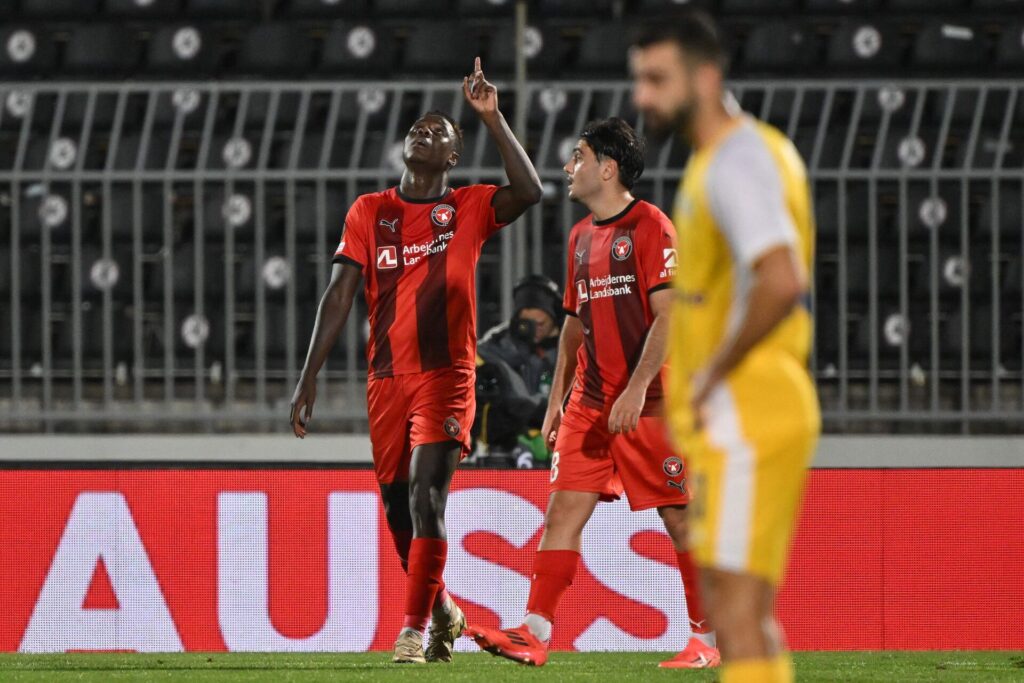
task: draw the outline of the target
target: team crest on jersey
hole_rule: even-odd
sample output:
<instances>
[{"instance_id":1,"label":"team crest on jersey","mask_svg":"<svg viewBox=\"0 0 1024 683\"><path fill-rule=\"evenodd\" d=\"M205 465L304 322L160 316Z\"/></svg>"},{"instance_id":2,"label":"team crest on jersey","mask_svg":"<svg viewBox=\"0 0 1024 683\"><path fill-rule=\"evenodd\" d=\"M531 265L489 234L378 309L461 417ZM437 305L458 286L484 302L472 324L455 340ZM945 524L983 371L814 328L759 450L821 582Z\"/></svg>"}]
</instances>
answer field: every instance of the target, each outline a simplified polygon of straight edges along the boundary
<instances>
[{"instance_id":1,"label":"team crest on jersey","mask_svg":"<svg viewBox=\"0 0 1024 683\"><path fill-rule=\"evenodd\" d=\"M455 208L448 204L439 204L432 209L431 216L432 222L439 227L447 227L455 217Z\"/></svg>"},{"instance_id":2,"label":"team crest on jersey","mask_svg":"<svg viewBox=\"0 0 1024 683\"><path fill-rule=\"evenodd\" d=\"M378 247L377 254L377 269L393 269L398 267L397 251L395 246L384 246Z\"/></svg>"},{"instance_id":3,"label":"team crest on jersey","mask_svg":"<svg viewBox=\"0 0 1024 683\"><path fill-rule=\"evenodd\" d=\"M672 456L665 459L663 463L663 470L668 476L673 477L677 476L683 472L683 461L678 457Z\"/></svg>"},{"instance_id":4,"label":"team crest on jersey","mask_svg":"<svg viewBox=\"0 0 1024 683\"><path fill-rule=\"evenodd\" d=\"M627 236L621 236L613 242L611 254L617 261L623 261L629 257L632 252L633 247L631 239Z\"/></svg>"},{"instance_id":5,"label":"team crest on jersey","mask_svg":"<svg viewBox=\"0 0 1024 683\"><path fill-rule=\"evenodd\" d=\"M453 438L457 437L461 431L461 427L457 419L453 416L449 416L444 422L443 427L446 434Z\"/></svg>"}]
</instances>

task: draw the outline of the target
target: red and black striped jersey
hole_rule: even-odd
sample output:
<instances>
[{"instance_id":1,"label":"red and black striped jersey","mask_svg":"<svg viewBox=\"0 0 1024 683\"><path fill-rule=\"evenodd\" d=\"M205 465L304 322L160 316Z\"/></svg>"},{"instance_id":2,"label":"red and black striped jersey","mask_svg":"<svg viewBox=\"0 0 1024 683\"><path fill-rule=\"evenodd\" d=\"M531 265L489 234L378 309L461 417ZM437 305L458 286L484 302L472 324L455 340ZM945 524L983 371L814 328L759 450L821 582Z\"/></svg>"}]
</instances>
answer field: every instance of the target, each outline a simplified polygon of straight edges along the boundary
<instances>
[{"instance_id":1,"label":"red and black striped jersey","mask_svg":"<svg viewBox=\"0 0 1024 683\"><path fill-rule=\"evenodd\" d=\"M584 340L579 350L575 383L583 404L597 409L609 409L626 385L640 358L653 317L649 301L650 293L670 286L675 273L677 257L674 226L667 216L652 204L635 199L620 214L598 222L590 215L574 226L569 239L567 278L563 303L567 313L578 317L583 326ZM664 391L659 375L651 383L647 392L643 415L659 414Z\"/></svg>"},{"instance_id":2,"label":"red and black striped jersey","mask_svg":"<svg viewBox=\"0 0 1024 683\"><path fill-rule=\"evenodd\" d=\"M476 346L476 267L484 241L503 226L497 222L491 202L497 186L476 185L450 190L439 198L411 199L401 194L398 188L360 196L348 211L341 241L335 253L335 262L348 262L361 268L364 277L370 332L367 349L369 378L380 378L450 367L475 368Z\"/></svg>"}]
</instances>

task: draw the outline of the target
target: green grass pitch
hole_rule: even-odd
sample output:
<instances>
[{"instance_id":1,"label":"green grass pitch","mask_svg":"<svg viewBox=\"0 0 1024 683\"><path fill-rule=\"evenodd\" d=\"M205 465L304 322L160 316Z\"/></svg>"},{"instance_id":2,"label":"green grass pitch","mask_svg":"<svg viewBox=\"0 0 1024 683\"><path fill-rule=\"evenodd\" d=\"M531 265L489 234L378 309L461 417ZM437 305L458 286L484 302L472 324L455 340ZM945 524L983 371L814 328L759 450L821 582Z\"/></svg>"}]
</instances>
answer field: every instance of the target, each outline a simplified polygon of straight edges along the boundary
<instances>
[{"instance_id":1,"label":"green grass pitch","mask_svg":"<svg viewBox=\"0 0 1024 683\"><path fill-rule=\"evenodd\" d=\"M191 681L200 682L249 682L428 681L500 683L506 681L658 681L663 680L716 681L714 672L659 670L656 663L668 656L655 653L554 653L545 668L524 667L483 653L457 654L453 665L392 665L389 653L329 654L231 654L74 654L44 655L0 654L0 681L23 682ZM900 682L923 681L1024 681L1024 652L825 652L796 654L797 681Z\"/></svg>"}]
</instances>

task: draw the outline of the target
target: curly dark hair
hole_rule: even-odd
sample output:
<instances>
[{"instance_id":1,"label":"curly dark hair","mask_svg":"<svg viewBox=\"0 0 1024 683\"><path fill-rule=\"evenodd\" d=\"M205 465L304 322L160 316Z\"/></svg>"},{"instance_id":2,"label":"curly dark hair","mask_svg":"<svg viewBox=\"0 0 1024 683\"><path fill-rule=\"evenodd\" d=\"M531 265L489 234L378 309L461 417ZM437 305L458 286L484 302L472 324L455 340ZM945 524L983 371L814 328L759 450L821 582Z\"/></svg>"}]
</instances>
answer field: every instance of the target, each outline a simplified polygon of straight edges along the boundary
<instances>
[{"instance_id":1,"label":"curly dark hair","mask_svg":"<svg viewBox=\"0 0 1024 683\"><path fill-rule=\"evenodd\" d=\"M626 121L617 117L606 119L593 121L587 124L581 133L580 138L587 142L599 160L609 158L617 161L619 181L627 189L631 189L642 174L645 166L644 160L645 142Z\"/></svg>"}]
</instances>

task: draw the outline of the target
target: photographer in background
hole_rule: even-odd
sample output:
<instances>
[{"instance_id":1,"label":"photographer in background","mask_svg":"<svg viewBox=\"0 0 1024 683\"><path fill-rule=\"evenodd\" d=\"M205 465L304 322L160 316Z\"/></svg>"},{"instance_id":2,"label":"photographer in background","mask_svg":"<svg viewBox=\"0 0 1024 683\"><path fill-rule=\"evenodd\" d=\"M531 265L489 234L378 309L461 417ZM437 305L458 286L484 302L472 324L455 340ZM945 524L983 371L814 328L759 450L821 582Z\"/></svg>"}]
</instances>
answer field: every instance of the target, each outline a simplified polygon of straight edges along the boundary
<instances>
[{"instance_id":1,"label":"photographer in background","mask_svg":"<svg viewBox=\"0 0 1024 683\"><path fill-rule=\"evenodd\" d=\"M528 275L520 280L513 290L514 312L510 321L497 325L486 332L478 345L477 394L477 412L472 434L477 443L472 462L478 465L530 468L547 466L550 454L538 431L542 425L556 359L561 324L563 316L560 290L552 280L542 275Z\"/></svg>"}]
</instances>

